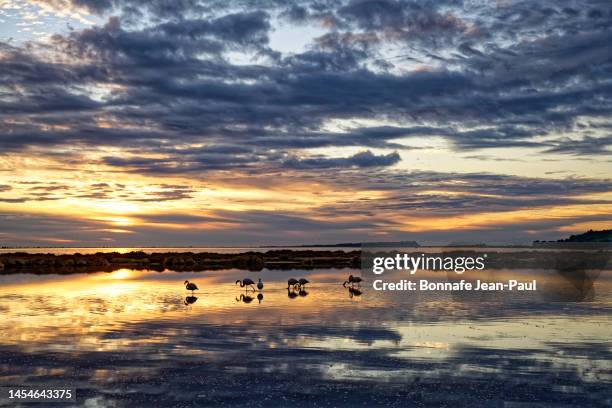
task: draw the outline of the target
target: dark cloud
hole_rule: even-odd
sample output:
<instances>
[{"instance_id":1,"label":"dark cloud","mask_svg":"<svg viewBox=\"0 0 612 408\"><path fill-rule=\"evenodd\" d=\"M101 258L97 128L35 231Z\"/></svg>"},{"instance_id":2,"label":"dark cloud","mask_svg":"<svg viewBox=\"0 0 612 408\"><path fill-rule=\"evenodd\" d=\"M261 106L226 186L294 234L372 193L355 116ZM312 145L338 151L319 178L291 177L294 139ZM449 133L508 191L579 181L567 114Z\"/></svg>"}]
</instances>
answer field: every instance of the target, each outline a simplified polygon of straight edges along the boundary
<instances>
[{"instance_id":1,"label":"dark cloud","mask_svg":"<svg viewBox=\"0 0 612 408\"><path fill-rule=\"evenodd\" d=\"M607 23L612 8L607 2L594 2L587 11L550 2L534 5L521 2L504 2L494 7L469 7L458 2L367 1L299 2L287 8L282 2L255 3L247 10L242 2L229 2L225 7L216 2L182 1L170 5L155 1L119 0L92 2L76 1L71 4L106 16L114 12L106 24L55 37L54 53L80 62L65 64L65 58L42 59L34 48L3 46L2 77L7 97L0 98L3 115L27 117L28 121L4 122L1 146L12 150L34 145L81 142L95 146L111 144L141 146L149 142L169 141L183 143L206 140L211 145L235 141L237 145L267 145L286 150L328 146L384 147L392 135L352 140L344 134L322 133L320 128L327 120L359 118L408 121L428 129L418 137L436 134L452 141L456 149L469 150L503 147L543 148L556 153L589 154L591 149L568 150L542 140L541 136L580 131L579 122L608 117L612 107L609 80L612 34ZM335 24L305 52L282 56L269 48L270 16L280 13L281 17L308 22L332 16ZM235 64L226 52L250 50L266 60L260 64ZM388 71L406 58L429 65L428 71L392 73ZM146 24L135 25L129 18L137 8L155 17ZM116 87L102 99L91 92L102 83ZM115 126L92 127L92 117L107 117ZM398 58L381 55L379 47L398 46ZM357 128L350 133L364 136L371 129ZM60 124L69 125L64 131L53 130ZM52 3L66 8L69 0ZM212 156L210 169L218 168ZM261 156L250 157L261 164Z\"/></svg>"},{"instance_id":2,"label":"dark cloud","mask_svg":"<svg viewBox=\"0 0 612 408\"><path fill-rule=\"evenodd\" d=\"M612 135L607 135L602 137L598 137L586 136L580 140L576 140L568 137L559 140L553 143L553 147L547 150L553 153L563 153L581 156L603 155L608 157L612 155Z\"/></svg>"},{"instance_id":3,"label":"dark cloud","mask_svg":"<svg viewBox=\"0 0 612 408\"><path fill-rule=\"evenodd\" d=\"M220 170L246 169L252 166L257 159L254 154L238 155L230 155L223 153L216 153L202 153L195 155L189 154L172 156L165 159L142 157L133 157L129 158L115 157L105 157L103 162L109 165L123 168L126 171L149 174L184 174Z\"/></svg>"},{"instance_id":4,"label":"dark cloud","mask_svg":"<svg viewBox=\"0 0 612 408\"><path fill-rule=\"evenodd\" d=\"M349 157L343 158L311 157L306 159L302 159L294 157L289 158L283 162L285 167L293 169L316 169L339 168L345 167L348 168L355 167L359 168L380 167L392 166L400 161L400 155L396 152L384 155L375 155L370 150L361 152Z\"/></svg>"},{"instance_id":5,"label":"dark cloud","mask_svg":"<svg viewBox=\"0 0 612 408\"><path fill-rule=\"evenodd\" d=\"M427 2L423 3L388 0L352 0L345 6L339 8L337 14L342 19L341 23L349 27L354 26L369 33L378 33L388 41L395 43L409 42L438 47L453 42L461 37L468 37L476 32L470 32L471 26L458 15L460 10L450 11L442 11L438 9L435 2Z\"/></svg>"},{"instance_id":6,"label":"dark cloud","mask_svg":"<svg viewBox=\"0 0 612 408\"><path fill-rule=\"evenodd\" d=\"M185 199L192 198L193 189L186 187L171 187L163 190L150 193L146 193L143 197L134 197L128 198L128 201L153 202L159 202L180 200Z\"/></svg>"},{"instance_id":7,"label":"dark cloud","mask_svg":"<svg viewBox=\"0 0 612 408\"><path fill-rule=\"evenodd\" d=\"M367 1L333 2L299 2L289 7L273 2L256 4L247 11L236 12L243 3L220 4L186 0L169 4L133 0L73 1L71 5L106 16L115 13L106 24L55 37L53 52L80 62L67 64L62 58L42 59L36 49L3 45L2 73L7 97L0 97L3 115L20 116L29 120L3 122L1 146L8 151L34 146L74 143L141 147L167 141L175 144L207 141L209 152L196 157L186 149L172 156L188 155L185 171L201 171L260 165L267 159L270 166L286 163L273 155L253 153L214 154L215 146L265 146L281 150L279 154L302 157L295 149L350 146L400 148L392 138L439 136L450 140L456 149L467 150L506 147L544 148L547 152L578 154L605 153L601 138L589 135L579 149L572 149L565 143L548 142L540 137L565 132L581 132L577 119L600 118L610 115L612 88L606 83L610 71L612 35L604 20L611 18L609 4L594 2L587 13L577 8L569 15L566 7L550 3L529 7L523 2L504 3L497 7L466 8L456 2ZM270 16L280 13L281 17L306 22L332 16L335 24L305 52L282 56L269 48ZM416 122L412 128L356 128L344 133L322 132L321 126L331 119L350 119L355 117ZM379 48L393 43L411 58L428 65L434 52L441 55L429 70L398 73L387 71L404 58L389 59L381 70ZM225 52L233 50L244 52L250 49L267 60L262 64L234 64ZM147 24L134 25L130 18L138 8L155 17ZM137 159L108 160L109 165L150 168ZM115 88L102 98L91 93L101 83ZM112 126L93 126L95 117L105 117ZM156 163L161 172L174 169L172 163ZM516 41L517 33L534 34L541 24L541 32ZM332 158L311 157L311 163L323 159L331 163ZM66 8L69 0L52 3ZM426 53L422 47L436 43Z\"/></svg>"},{"instance_id":8,"label":"dark cloud","mask_svg":"<svg viewBox=\"0 0 612 408\"><path fill-rule=\"evenodd\" d=\"M120 157L105 157L103 162L109 165L120 167L127 171L150 174L182 174L222 170L249 170L261 172L283 169L297 170L339 168L364 168L392 166L402 160L397 152L386 154L376 155L368 150L360 152L348 157L329 157L322 155L309 156L304 158L257 149L251 149L235 146L214 146L210 148L194 149L184 153L173 148L165 152L170 155L164 159L138 156L128 158ZM258 161L266 162L268 166L255 165ZM268 140L266 144L274 147L273 143Z\"/></svg>"},{"instance_id":9,"label":"dark cloud","mask_svg":"<svg viewBox=\"0 0 612 408\"><path fill-rule=\"evenodd\" d=\"M0 198L0 202L7 203L23 203L29 200L26 199L24 198Z\"/></svg>"}]
</instances>

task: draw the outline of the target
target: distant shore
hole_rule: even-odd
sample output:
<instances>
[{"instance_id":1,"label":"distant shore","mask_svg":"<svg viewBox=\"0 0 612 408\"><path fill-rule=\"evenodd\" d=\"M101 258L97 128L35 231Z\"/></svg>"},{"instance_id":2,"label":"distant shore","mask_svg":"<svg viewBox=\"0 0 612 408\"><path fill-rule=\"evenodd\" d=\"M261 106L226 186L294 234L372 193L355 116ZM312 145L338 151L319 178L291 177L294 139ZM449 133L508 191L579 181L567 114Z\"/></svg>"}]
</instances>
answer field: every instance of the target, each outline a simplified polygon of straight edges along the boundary
<instances>
[{"instance_id":1,"label":"distant shore","mask_svg":"<svg viewBox=\"0 0 612 408\"><path fill-rule=\"evenodd\" d=\"M361 269L362 251L358 250L343 251L339 250L284 250L252 251L231 254L208 252L181 252L147 253L139 250L127 253L111 252L100 252L93 254L66 254L62 255L19 252L5 253L0 254L0 274L26 273L47 274L63 274L101 271L110 272L123 268L156 270L162 272L166 270L181 271L198 271L228 269L241 269L253 271L268 270L350 268ZM510 252L487 251L486 268L497 269L522 269L526 268L547 269L603 269L609 267L612 252L604 250L592 251L577 250L567 251L546 251L526 250ZM483 251L450 249L438 252L440 256L450 257L472 256ZM414 248L414 254L419 255L419 251ZM384 252L382 248L376 251Z\"/></svg>"},{"instance_id":2,"label":"distant shore","mask_svg":"<svg viewBox=\"0 0 612 408\"><path fill-rule=\"evenodd\" d=\"M123 268L156 270L197 271L225 269L243 269L257 271L264 269L356 268L360 267L360 251L351 251L271 250L264 252L251 251L240 253L228 254L208 252L179 252L149 253L137 251L127 253L111 252L100 252L93 254L71 254L61 255L18 252L0 254L0 273L30 272L37 273L65 273L95 271L112 271Z\"/></svg>"}]
</instances>

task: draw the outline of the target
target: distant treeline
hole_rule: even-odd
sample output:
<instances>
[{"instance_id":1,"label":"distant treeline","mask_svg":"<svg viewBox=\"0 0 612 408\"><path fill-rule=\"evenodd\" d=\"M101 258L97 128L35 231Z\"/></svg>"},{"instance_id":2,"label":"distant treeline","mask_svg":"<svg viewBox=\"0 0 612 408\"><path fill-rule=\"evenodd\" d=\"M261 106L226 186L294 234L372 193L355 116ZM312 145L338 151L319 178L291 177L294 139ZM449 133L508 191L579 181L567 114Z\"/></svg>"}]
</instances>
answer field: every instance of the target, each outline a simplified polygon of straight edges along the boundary
<instances>
[{"instance_id":1,"label":"distant treeline","mask_svg":"<svg viewBox=\"0 0 612 408\"><path fill-rule=\"evenodd\" d=\"M557 241L542 241L538 240L534 241L534 244L549 243L612 243L612 229L607 229L599 231L590 230L582 234L575 235L571 235L569 238L556 240Z\"/></svg>"}]
</instances>

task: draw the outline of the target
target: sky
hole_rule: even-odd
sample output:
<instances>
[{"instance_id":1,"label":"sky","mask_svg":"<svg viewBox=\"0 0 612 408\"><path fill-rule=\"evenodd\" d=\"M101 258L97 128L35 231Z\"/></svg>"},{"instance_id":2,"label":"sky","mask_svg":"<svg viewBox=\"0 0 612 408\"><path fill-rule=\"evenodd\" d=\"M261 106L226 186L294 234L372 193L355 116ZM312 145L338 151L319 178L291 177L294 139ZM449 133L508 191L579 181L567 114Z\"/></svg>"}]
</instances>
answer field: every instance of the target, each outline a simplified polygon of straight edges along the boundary
<instances>
[{"instance_id":1,"label":"sky","mask_svg":"<svg viewBox=\"0 0 612 408\"><path fill-rule=\"evenodd\" d=\"M241 0L0 0L0 246L229 246L413 240L426 244L467 242L528 243L537 239L557 239L589 229L612 228L612 5L611 1L355 0L251 1Z\"/></svg>"}]
</instances>

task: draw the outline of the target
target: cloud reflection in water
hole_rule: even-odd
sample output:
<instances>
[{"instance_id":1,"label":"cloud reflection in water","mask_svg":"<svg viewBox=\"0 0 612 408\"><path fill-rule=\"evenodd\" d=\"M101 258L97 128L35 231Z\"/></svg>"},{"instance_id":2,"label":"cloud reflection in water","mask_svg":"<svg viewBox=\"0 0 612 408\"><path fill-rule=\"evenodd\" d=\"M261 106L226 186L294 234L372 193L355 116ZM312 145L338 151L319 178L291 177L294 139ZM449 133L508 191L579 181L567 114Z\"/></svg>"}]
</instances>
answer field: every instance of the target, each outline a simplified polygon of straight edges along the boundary
<instances>
[{"instance_id":1,"label":"cloud reflection in water","mask_svg":"<svg viewBox=\"0 0 612 408\"><path fill-rule=\"evenodd\" d=\"M366 283L360 296L340 286L346 271L317 271L317 280L305 271L299 271L312 282L307 295L288 297L284 286L289 272L263 271L265 302L253 295L251 301L231 283L245 271L226 271L194 273L119 271L109 274L75 275L53 279L33 276L27 282L7 283L0 288L0 308L4 309L0 345L0 384L76 383L82 398L104 404L173 406L179 404L240 405L245 403L237 389L249 389L249 403L265 405L266 401L308 403L324 399L334 405L360 401L369 405L402 405L408 401L441 404L451 398L460 405L506 401L525 402L535 399L550 404L573 402L596 406L604 401L610 380L610 327L611 285L602 275L594 283L596 296L593 302L549 302L549 293L484 296L476 300L453 293L422 293L416 297L406 293L377 293ZM562 275L540 272L538 278L551 289L564 282ZM186 279L194 280L201 289L196 298L185 292L181 284Z\"/></svg>"}]
</instances>

